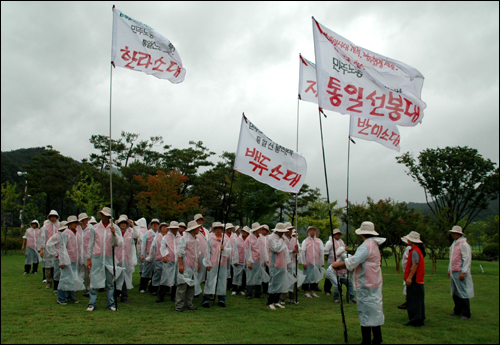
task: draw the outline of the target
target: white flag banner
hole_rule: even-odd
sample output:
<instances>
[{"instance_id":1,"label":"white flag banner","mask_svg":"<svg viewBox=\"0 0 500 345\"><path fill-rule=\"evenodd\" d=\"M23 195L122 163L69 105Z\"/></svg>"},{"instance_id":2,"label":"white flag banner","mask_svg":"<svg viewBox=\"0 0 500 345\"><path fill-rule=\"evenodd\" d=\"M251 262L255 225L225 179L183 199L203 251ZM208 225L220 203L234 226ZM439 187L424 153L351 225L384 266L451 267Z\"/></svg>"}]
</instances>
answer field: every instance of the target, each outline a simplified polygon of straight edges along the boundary
<instances>
[{"instance_id":1,"label":"white flag banner","mask_svg":"<svg viewBox=\"0 0 500 345\"><path fill-rule=\"evenodd\" d=\"M323 109L330 110L343 114L349 114L403 126L414 126L421 122L426 105L421 99L421 93L424 77L418 70L399 61L391 59L358 46L320 24L313 18L313 30L317 76L318 105Z\"/></svg>"},{"instance_id":2,"label":"white flag banner","mask_svg":"<svg viewBox=\"0 0 500 345\"><path fill-rule=\"evenodd\" d=\"M316 104L318 103L317 99L316 74L316 68L315 64L310 61L306 59L299 53L299 94L299 99L303 101L311 102Z\"/></svg>"},{"instance_id":3,"label":"white flag banner","mask_svg":"<svg viewBox=\"0 0 500 345\"><path fill-rule=\"evenodd\" d=\"M386 147L400 152L400 142L401 138L399 133L398 126L393 124L381 122L376 122L369 118L362 117L351 115L350 118L350 136L360 138L365 140L374 141L381 144Z\"/></svg>"},{"instance_id":4,"label":"white flag banner","mask_svg":"<svg viewBox=\"0 0 500 345\"><path fill-rule=\"evenodd\" d=\"M377 142L389 148L400 151L400 135L397 125L390 123L383 122L370 118L364 118L354 115L350 115L350 135L362 139ZM301 56L300 55L301 62L299 82L299 93L300 99L309 101L317 104L317 91L314 89L316 85L316 67L313 63Z\"/></svg>"},{"instance_id":5,"label":"white flag banner","mask_svg":"<svg viewBox=\"0 0 500 345\"><path fill-rule=\"evenodd\" d=\"M166 79L176 84L182 82L184 79L186 71L182 66L182 61L176 49L169 40L151 27L124 14L116 8L113 8L113 24L112 47L112 54L111 61L117 66L152 75L160 79Z\"/></svg>"},{"instance_id":6,"label":"white flag banner","mask_svg":"<svg viewBox=\"0 0 500 345\"><path fill-rule=\"evenodd\" d=\"M298 193L305 180L307 169L307 164L305 158L299 153L284 147L271 140L243 115L241 125L239 141L235 159L234 170L252 177L258 181L266 184L274 188L285 192Z\"/></svg>"}]
</instances>

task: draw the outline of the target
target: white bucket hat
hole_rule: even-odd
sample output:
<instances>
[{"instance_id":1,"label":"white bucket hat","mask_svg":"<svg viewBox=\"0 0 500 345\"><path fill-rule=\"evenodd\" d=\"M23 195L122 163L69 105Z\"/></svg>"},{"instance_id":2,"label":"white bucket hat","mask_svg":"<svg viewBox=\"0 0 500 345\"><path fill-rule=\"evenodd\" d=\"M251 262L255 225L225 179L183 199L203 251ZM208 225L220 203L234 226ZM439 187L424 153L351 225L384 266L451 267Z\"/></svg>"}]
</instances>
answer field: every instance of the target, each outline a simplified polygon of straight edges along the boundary
<instances>
[{"instance_id":1,"label":"white bucket hat","mask_svg":"<svg viewBox=\"0 0 500 345\"><path fill-rule=\"evenodd\" d=\"M203 226L201 225L199 225L195 220L188 222L188 226L185 231L188 231L189 232L199 228Z\"/></svg>"},{"instance_id":2,"label":"white bucket hat","mask_svg":"<svg viewBox=\"0 0 500 345\"><path fill-rule=\"evenodd\" d=\"M306 236L308 236L308 233L311 231L315 231L315 232L319 230L317 228L313 226L309 226L306 231Z\"/></svg>"},{"instance_id":3,"label":"white bucket hat","mask_svg":"<svg viewBox=\"0 0 500 345\"><path fill-rule=\"evenodd\" d=\"M116 224L120 224L122 222L127 222L125 223L129 224L128 216L126 215L120 215L119 219L118 219Z\"/></svg>"},{"instance_id":4,"label":"white bucket hat","mask_svg":"<svg viewBox=\"0 0 500 345\"><path fill-rule=\"evenodd\" d=\"M379 234L375 231L375 227L373 223L368 221L366 221L361 224L361 226L354 232L358 235L373 235L378 236Z\"/></svg>"},{"instance_id":5,"label":"white bucket hat","mask_svg":"<svg viewBox=\"0 0 500 345\"><path fill-rule=\"evenodd\" d=\"M80 223L77 217L75 216L70 216L67 218L66 225L69 225L71 223Z\"/></svg>"},{"instance_id":6,"label":"white bucket hat","mask_svg":"<svg viewBox=\"0 0 500 345\"><path fill-rule=\"evenodd\" d=\"M180 228L180 224L176 221L172 221L171 220L170 225L167 226L168 229L178 229Z\"/></svg>"},{"instance_id":7,"label":"white bucket hat","mask_svg":"<svg viewBox=\"0 0 500 345\"><path fill-rule=\"evenodd\" d=\"M247 226L245 226L242 228L240 229L250 234L251 232L252 234L252 230Z\"/></svg>"},{"instance_id":8,"label":"white bucket hat","mask_svg":"<svg viewBox=\"0 0 500 345\"><path fill-rule=\"evenodd\" d=\"M78 221L80 221L80 222L85 219L89 219L90 221L91 217L90 217L85 213L80 213L78 216Z\"/></svg>"},{"instance_id":9,"label":"white bucket hat","mask_svg":"<svg viewBox=\"0 0 500 345\"><path fill-rule=\"evenodd\" d=\"M97 223L96 219L92 216L89 221L90 224L97 224Z\"/></svg>"},{"instance_id":10,"label":"white bucket hat","mask_svg":"<svg viewBox=\"0 0 500 345\"><path fill-rule=\"evenodd\" d=\"M452 230L449 230L450 233L455 233L463 235L463 230L460 226L456 225L454 226L453 226Z\"/></svg>"},{"instance_id":11,"label":"white bucket hat","mask_svg":"<svg viewBox=\"0 0 500 345\"><path fill-rule=\"evenodd\" d=\"M181 223L178 223L179 228L181 228L182 227L187 228L186 224L183 222L179 222Z\"/></svg>"},{"instance_id":12,"label":"white bucket hat","mask_svg":"<svg viewBox=\"0 0 500 345\"><path fill-rule=\"evenodd\" d=\"M210 228L209 230L212 232L215 228L219 227L224 228L224 224L223 224L220 222L214 222Z\"/></svg>"},{"instance_id":13,"label":"white bucket hat","mask_svg":"<svg viewBox=\"0 0 500 345\"><path fill-rule=\"evenodd\" d=\"M408 234L408 235L403 238L406 238L408 242L409 241L413 243L423 243L420 239L420 234L418 232L412 231Z\"/></svg>"},{"instance_id":14,"label":"white bucket hat","mask_svg":"<svg viewBox=\"0 0 500 345\"><path fill-rule=\"evenodd\" d=\"M274 229L272 230L275 232L287 232L288 230L287 226L285 224L281 223L277 223Z\"/></svg>"},{"instance_id":15,"label":"white bucket hat","mask_svg":"<svg viewBox=\"0 0 500 345\"><path fill-rule=\"evenodd\" d=\"M343 233L338 229L334 229L333 234L334 235L339 234L343 235Z\"/></svg>"},{"instance_id":16,"label":"white bucket hat","mask_svg":"<svg viewBox=\"0 0 500 345\"><path fill-rule=\"evenodd\" d=\"M153 218L155 219L152 219L148 225L148 228L151 228L152 223L156 222L156 223L160 224L160 222L157 218Z\"/></svg>"},{"instance_id":17,"label":"white bucket hat","mask_svg":"<svg viewBox=\"0 0 500 345\"><path fill-rule=\"evenodd\" d=\"M406 237L407 236L401 238L401 239L407 246L408 244L408 239L407 241Z\"/></svg>"},{"instance_id":18,"label":"white bucket hat","mask_svg":"<svg viewBox=\"0 0 500 345\"><path fill-rule=\"evenodd\" d=\"M226 225L225 223L225 228L226 230L231 229L235 229L235 226L231 223L227 223Z\"/></svg>"},{"instance_id":19,"label":"white bucket hat","mask_svg":"<svg viewBox=\"0 0 500 345\"><path fill-rule=\"evenodd\" d=\"M60 218L56 210L51 210L48 215L47 218L48 220L50 217L51 216L57 216L58 220Z\"/></svg>"},{"instance_id":20,"label":"white bucket hat","mask_svg":"<svg viewBox=\"0 0 500 345\"><path fill-rule=\"evenodd\" d=\"M285 222L284 224L287 229L288 230L292 230L296 228L289 222Z\"/></svg>"},{"instance_id":21,"label":"white bucket hat","mask_svg":"<svg viewBox=\"0 0 500 345\"><path fill-rule=\"evenodd\" d=\"M252 226L251 231L254 232L260 229L261 228L263 227L257 222L253 223Z\"/></svg>"},{"instance_id":22,"label":"white bucket hat","mask_svg":"<svg viewBox=\"0 0 500 345\"><path fill-rule=\"evenodd\" d=\"M103 207L103 209L101 211L97 212L97 215L100 216L101 214L108 217L111 217L111 209L108 207Z\"/></svg>"},{"instance_id":23,"label":"white bucket hat","mask_svg":"<svg viewBox=\"0 0 500 345\"><path fill-rule=\"evenodd\" d=\"M270 229L268 225L265 224L261 226L261 227L269 232L270 232Z\"/></svg>"},{"instance_id":24,"label":"white bucket hat","mask_svg":"<svg viewBox=\"0 0 500 345\"><path fill-rule=\"evenodd\" d=\"M159 227L160 229L163 225L164 226L168 229L169 228L169 224L166 222L161 222L163 223L160 223Z\"/></svg>"},{"instance_id":25,"label":"white bucket hat","mask_svg":"<svg viewBox=\"0 0 500 345\"><path fill-rule=\"evenodd\" d=\"M202 220L206 221L206 218L201 215L203 214L196 214L194 217L194 221L197 221L199 219L204 219Z\"/></svg>"},{"instance_id":26,"label":"white bucket hat","mask_svg":"<svg viewBox=\"0 0 500 345\"><path fill-rule=\"evenodd\" d=\"M58 231L62 231L68 228L67 225L67 221L62 221L60 222L60 226L58 230Z\"/></svg>"}]
</instances>

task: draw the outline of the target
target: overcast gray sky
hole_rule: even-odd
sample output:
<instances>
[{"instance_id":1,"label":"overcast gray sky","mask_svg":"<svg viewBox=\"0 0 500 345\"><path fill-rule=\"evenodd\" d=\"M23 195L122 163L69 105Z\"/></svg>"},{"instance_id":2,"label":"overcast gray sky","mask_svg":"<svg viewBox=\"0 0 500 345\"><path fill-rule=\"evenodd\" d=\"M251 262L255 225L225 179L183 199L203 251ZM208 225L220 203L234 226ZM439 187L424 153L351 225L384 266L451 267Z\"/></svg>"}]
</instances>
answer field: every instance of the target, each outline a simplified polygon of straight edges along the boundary
<instances>
[{"instance_id":1,"label":"overcast gray sky","mask_svg":"<svg viewBox=\"0 0 500 345\"><path fill-rule=\"evenodd\" d=\"M458 145L476 148L483 157L499 163L499 2L367 2L256 2L207 3L203 2L1 2L1 151L50 145L65 155L81 161L94 151L89 139L92 134L109 135L109 100L112 5L131 17L151 26L170 40L179 52L186 72L185 81L177 85L145 74L119 68L113 69L113 137L118 138L122 130L140 134L141 139L162 135L166 143L181 148L189 147L189 140L200 140L219 155L224 151L236 152L242 111L270 138L288 148L295 149L299 54L314 62L314 50L311 17L359 46L408 64L419 70L425 76L422 97L427 104L422 124L413 128L401 127L401 153L388 149L377 143L356 139L356 145L351 145L350 201L363 202L368 195L377 200L388 197L400 201L425 202L424 191L405 172L405 168L397 164L395 157L407 151L417 154L424 149ZM343 205L346 198L348 116L327 112L328 118L323 122L331 198ZM308 162L307 184L325 191L317 105L300 102L299 150Z\"/></svg>"}]
</instances>

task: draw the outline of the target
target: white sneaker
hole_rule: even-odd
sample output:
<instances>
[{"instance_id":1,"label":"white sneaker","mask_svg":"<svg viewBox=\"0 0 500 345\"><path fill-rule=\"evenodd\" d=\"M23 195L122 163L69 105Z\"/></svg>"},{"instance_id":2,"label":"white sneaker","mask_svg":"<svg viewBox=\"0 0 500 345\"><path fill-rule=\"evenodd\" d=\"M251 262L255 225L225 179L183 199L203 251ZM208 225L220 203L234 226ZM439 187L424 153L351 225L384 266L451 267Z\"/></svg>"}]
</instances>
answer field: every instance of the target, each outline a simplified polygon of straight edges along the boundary
<instances>
[{"instance_id":1,"label":"white sneaker","mask_svg":"<svg viewBox=\"0 0 500 345\"><path fill-rule=\"evenodd\" d=\"M234 291L230 294L233 296L237 294L237 293L238 292Z\"/></svg>"},{"instance_id":2,"label":"white sneaker","mask_svg":"<svg viewBox=\"0 0 500 345\"><path fill-rule=\"evenodd\" d=\"M272 305L268 305L268 308L272 310L276 310L275 306L271 304Z\"/></svg>"},{"instance_id":3,"label":"white sneaker","mask_svg":"<svg viewBox=\"0 0 500 345\"><path fill-rule=\"evenodd\" d=\"M112 306L114 307L110 307L109 310L114 311L116 311L116 307Z\"/></svg>"},{"instance_id":4,"label":"white sneaker","mask_svg":"<svg viewBox=\"0 0 500 345\"><path fill-rule=\"evenodd\" d=\"M92 311L90 312L94 311L95 308L92 306L87 306L89 307L85 310L88 311Z\"/></svg>"},{"instance_id":5,"label":"white sneaker","mask_svg":"<svg viewBox=\"0 0 500 345\"><path fill-rule=\"evenodd\" d=\"M36 275L37 275L37 272L32 273Z\"/></svg>"},{"instance_id":6,"label":"white sneaker","mask_svg":"<svg viewBox=\"0 0 500 345\"><path fill-rule=\"evenodd\" d=\"M279 304L284 305L285 305L285 301L280 301Z\"/></svg>"},{"instance_id":7,"label":"white sneaker","mask_svg":"<svg viewBox=\"0 0 500 345\"><path fill-rule=\"evenodd\" d=\"M47 280L45 279L41 281L43 282L41 283L47 283Z\"/></svg>"},{"instance_id":8,"label":"white sneaker","mask_svg":"<svg viewBox=\"0 0 500 345\"><path fill-rule=\"evenodd\" d=\"M312 298L311 294L307 293L306 294L305 292L304 297L311 298Z\"/></svg>"},{"instance_id":9,"label":"white sneaker","mask_svg":"<svg viewBox=\"0 0 500 345\"><path fill-rule=\"evenodd\" d=\"M242 291L241 290L240 295L245 296L245 292Z\"/></svg>"},{"instance_id":10,"label":"white sneaker","mask_svg":"<svg viewBox=\"0 0 500 345\"><path fill-rule=\"evenodd\" d=\"M145 293L145 290L140 290L140 293Z\"/></svg>"},{"instance_id":11,"label":"white sneaker","mask_svg":"<svg viewBox=\"0 0 500 345\"><path fill-rule=\"evenodd\" d=\"M284 308L286 307L278 303L276 304L274 304L274 306L282 309L286 309Z\"/></svg>"},{"instance_id":12,"label":"white sneaker","mask_svg":"<svg viewBox=\"0 0 500 345\"><path fill-rule=\"evenodd\" d=\"M26 275L27 273L28 272L23 272L23 275Z\"/></svg>"},{"instance_id":13,"label":"white sneaker","mask_svg":"<svg viewBox=\"0 0 500 345\"><path fill-rule=\"evenodd\" d=\"M310 295L313 297L321 297L319 296L314 292Z\"/></svg>"}]
</instances>

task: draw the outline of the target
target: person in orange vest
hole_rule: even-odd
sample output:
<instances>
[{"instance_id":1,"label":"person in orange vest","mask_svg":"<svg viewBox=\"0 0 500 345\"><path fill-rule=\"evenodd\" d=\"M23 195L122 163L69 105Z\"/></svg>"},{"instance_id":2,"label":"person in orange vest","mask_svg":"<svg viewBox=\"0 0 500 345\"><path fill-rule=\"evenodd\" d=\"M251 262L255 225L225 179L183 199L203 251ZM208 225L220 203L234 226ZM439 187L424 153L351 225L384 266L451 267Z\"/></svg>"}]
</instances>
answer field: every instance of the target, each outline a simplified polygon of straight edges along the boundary
<instances>
[{"instance_id":1,"label":"person in orange vest","mask_svg":"<svg viewBox=\"0 0 500 345\"><path fill-rule=\"evenodd\" d=\"M404 325L418 327L424 326L425 314L425 298L424 287L425 265L424 257L427 256L419 233L413 231L403 238L405 238L411 248L408 255L404 276L406 286L407 300L406 304L409 320L410 321Z\"/></svg>"}]
</instances>

